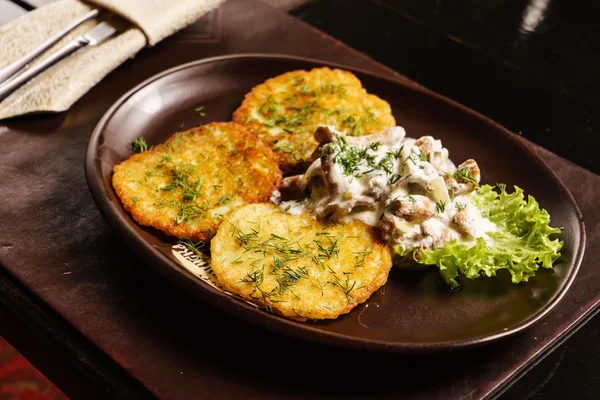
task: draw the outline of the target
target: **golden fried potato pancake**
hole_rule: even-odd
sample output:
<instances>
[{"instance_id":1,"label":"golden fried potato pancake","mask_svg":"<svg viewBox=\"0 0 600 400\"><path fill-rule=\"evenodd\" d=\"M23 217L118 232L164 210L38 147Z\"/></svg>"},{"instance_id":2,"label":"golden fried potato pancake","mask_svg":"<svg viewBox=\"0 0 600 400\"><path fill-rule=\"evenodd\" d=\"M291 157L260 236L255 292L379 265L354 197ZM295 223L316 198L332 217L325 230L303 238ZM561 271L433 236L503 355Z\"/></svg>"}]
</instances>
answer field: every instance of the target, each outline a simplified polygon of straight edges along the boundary
<instances>
[{"instance_id":1,"label":"golden fried potato pancake","mask_svg":"<svg viewBox=\"0 0 600 400\"><path fill-rule=\"evenodd\" d=\"M187 238L193 241L208 241L214 234L223 217L234 208L244 204L265 201L281 183L282 175L271 150L260 141L255 134L250 133L241 125L231 122L209 124L173 135L163 145L159 145L150 150L134 155L114 167L113 185L125 208L139 224L153 227L178 238Z\"/></svg>"},{"instance_id":2,"label":"golden fried potato pancake","mask_svg":"<svg viewBox=\"0 0 600 400\"><path fill-rule=\"evenodd\" d=\"M284 172L296 172L310 164L314 150L319 146L313 136L317 127L321 125L331 125L354 136L377 132L396 125L388 103L374 95L368 94L357 77L350 72L325 67L312 69L311 71L299 70L286 73L270 79L252 89L245 97L241 105L233 114L233 120L247 126L250 131L258 133L259 137L273 148L279 160L280 166Z\"/></svg>"},{"instance_id":3,"label":"golden fried potato pancake","mask_svg":"<svg viewBox=\"0 0 600 400\"><path fill-rule=\"evenodd\" d=\"M220 284L229 291L262 306L277 314L298 321L325 319L334 319L346 313L367 299L386 282L392 264L389 247L380 241L377 231L358 220L346 224L318 221L309 213L294 215L282 211L273 204L264 203L243 206L230 213L211 242L211 266Z\"/></svg>"}]
</instances>

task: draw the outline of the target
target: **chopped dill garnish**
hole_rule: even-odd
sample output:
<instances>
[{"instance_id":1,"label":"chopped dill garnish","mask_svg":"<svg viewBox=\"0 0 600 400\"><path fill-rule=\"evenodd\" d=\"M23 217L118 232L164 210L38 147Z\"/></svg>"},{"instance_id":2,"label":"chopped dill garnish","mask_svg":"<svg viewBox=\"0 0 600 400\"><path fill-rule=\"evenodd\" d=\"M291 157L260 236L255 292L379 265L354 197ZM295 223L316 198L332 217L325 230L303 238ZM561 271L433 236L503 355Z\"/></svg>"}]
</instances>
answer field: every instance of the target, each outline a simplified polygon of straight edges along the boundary
<instances>
[{"instance_id":1,"label":"chopped dill garnish","mask_svg":"<svg viewBox=\"0 0 600 400\"><path fill-rule=\"evenodd\" d=\"M437 213L443 213L445 210L445 205L444 201L440 200L441 201L436 202L435 208Z\"/></svg>"},{"instance_id":2,"label":"chopped dill garnish","mask_svg":"<svg viewBox=\"0 0 600 400\"><path fill-rule=\"evenodd\" d=\"M164 172L155 168L151 168L151 169L145 171L145 175L151 177L162 177L164 176Z\"/></svg>"},{"instance_id":3,"label":"chopped dill garnish","mask_svg":"<svg viewBox=\"0 0 600 400\"><path fill-rule=\"evenodd\" d=\"M394 171L396 160L400 158L401 149L397 150L389 150L382 156L376 153L382 145L380 142L375 142L366 146L349 146L345 137L341 136L336 136L336 141L328 144L327 150L334 155L333 162L340 165L345 175L359 178L364 175L376 171L381 171L390 176L390 184L395 183L402 177Z\"/></svg>"},{"instance_id":4,"label":"chopped dill garnish","mask_svg":"<svg viewBox=\"0 0 600 400\"><path fill-rule=\"evenodd\" d=\"M479 186L479 183L470 175L470 171L468 167L458 168L454 173L448 173L448 175L455 179L458 182L467 183L471 183L475 185L475 186Z\"/></svg>"},{"instance_id":5,"label":"chopped dill garnish","mask_svg":"<svg viewBox=\"0 0 600 400\"><path fill-rule=\"evenodd\" d=\"M269 95L265 101L258 110L260 114L267 115L269 115L277 111L277 103L274 99L272 95Z\"/></svg>"},{"instance_id":6,"label":"chopped dill garnish","mask_svg":"<svg viewBox=\"0 0 600 400\"><path fill-rule=\"evenodd\" d=\"M419 153L417 153L413 150L411 150L411 153L407 156L406 160L411 162L415 165L417 165L417 160L418 162L421 158Z\"/></svg>"},{"instance_id":7,"label":"chopped dill garnish","mask_svg":"<svg viewBox=\"0 0 600 400\"><path fill-rule=\"evenodd\" d=\"M295 150L294 149L291 144L287 143L282 143L284 144L279 143L273 147L274 150L278 150L285 153L291 153Z\"/></svg>"},{"instance_id":8,"label":"chopped dill garnish","mask_svg":"<svg viewBox=\"0 0 600 400\"><path fill-rule=\"evenodd\" d=\"M207 209L201 207L196 204L187 204L179 203L179 211L176 217L177 224L180 224L186 221L195 217L205 217Z\"/></svg>"},{"instance_id":9,"label":"chopped dill garnish","mask_svg":"<svg viewBox=\"0 0 600 400\"><path fill-rule=\"evenodd\" d=\"M328 281L330 284L341 289L346 297L347 301L351 304L355 302L355 301L354 297L350 294L353 289L355 288L356 282L354 280L350 286L349 278L347 275L345 281L341 281L337 276L334 276L334 280Z\"/></svg>"},{"instance_id":10,"label":"chopped dill garnish","mask_svg":"<svg viewBox=\"0 0 600 400\"><path fill-rule=\"evenodd\" d=\"M316 244L318 251L317 258L322 259L329 259L333 257L337 257L339 253L339 246L337 240L334 239L328 236L323 237L327 240L327 244L319 240L312 241Z\"/></svg>"},{"instance_id":11,"label":"chopped dill garnish","mask_svg":"<svg viewBox=\"0 0 600 400\"><path fill-rule=\"evenodd\" d=\"M309 277L307 267L302 267L296 270L293 269L288 266L284 266L281 270L282 272L277 280L278 286L278 293L281 295L288 289L302 279L305 279Z\"/></svg>"},{"instance_id":12,"label":"chopped dill garnish","mask_svg":"<svg viewBox=\"0 0 600 400\"><path fill-rule=\"evenodd\" d=\"M192 201L196 199L196 194L188 193L187 193L183 195L183 200L186 201Z\"/></svg>"},{"instance_id":13,"label":"chopped dill garnish","mask_svg":"<svg viewBox=\"0 0 600 400\"><path fill-rule=\"evenodd\" d=\"M132 142L132 152L135 153L140 153L151 149L152 147L149 146L143 137L139 137Z\"/></svg>"},{"instance_id":14,"label":"chopped dill garnish","mask_svg":"<svg viewBox=\"0 0 600 400\"><path fill-rule=\"evenodd\" d=\"M232 200L230 195L223 195L218 201L218 205L224 205L228 203Z\"/></svg>"},{"instance_id":15,"label":"chopped dill garnish","mask_svg":"<svg viewBox=\"0 0 600 400\"><path fill-rule=\"evenodd\" d=\"M381 145L381 143L379 142L375 142L370 145L369 146L370 149L374 151L377 151Z\"/></svg>"},{"instance_id":16,"label":"chopped dill garnish","mask_svg":"<svg viewBox=\"0 0 600 400\"><path fill-rule=\"evenodd\" d=\"M177 209L176 223L179 224L196 217L204 217L208 208L208 204L197 204L196 201L199 198L203 183L201 179L193 180L196 169L194 165L182 162L176 163L170 156L164 155L156 167L144 172L148 176L159 176L163 177L167 176L172 179L163 186L157 189L165 192L178 191L181 195L181 201L175 200L160 200L154 204L160 207L169 206Z\"/></svg>"},{"instance_id":17,"label":"chopped dill garnish","mask_svg":"<svg viewBox=\"0 0 600 400\"><path fill-rule=\"evenodd\" d=\"M206 109L205 108L204 106L200 106L196 108L195 107L195 111L199 114L200 117L204 117L206 116L206 112L202 110Z\"/></svg>"},{"instance_id":18,"label":"chopped dill garnish","mask_svg":"<svg viewBox=\"0 0 600 400\"><path fill-rule=\"evenodd\" d=\"M203 260L207 260L208 256L207 255L203 253L203 249L206 245L206 243L202 242L198 242L196 243L188 239L178 240L178 244L180 244L184 246L189 250L196 254L197 256Z\"/></svg>"},{"instance_id":19,"label":"chopped dill garnish","mask_svg":"<svg viewBox=\"0 0 600 400\"><path fill-rule=\"evenodd\" d=\"M362 252L354 252L355 256L354 261L354 267L357 268L361 268L365 266L366 257L372 253L372 250L367 246L366 245Z\"/></svg>"},{"instance_id":20,"label":"chopped dill garnish","mask_svg":"<svg viewBox=\"0 0 600 400\"><path fill-rule=\"evenodd\" d=\"M242 278L241 282L248 283L255 283L256 285L260 285L263 281L264 277L263 272L262 270L257 270L251 272L247 274Z\"/></svg>"}]
</instances>

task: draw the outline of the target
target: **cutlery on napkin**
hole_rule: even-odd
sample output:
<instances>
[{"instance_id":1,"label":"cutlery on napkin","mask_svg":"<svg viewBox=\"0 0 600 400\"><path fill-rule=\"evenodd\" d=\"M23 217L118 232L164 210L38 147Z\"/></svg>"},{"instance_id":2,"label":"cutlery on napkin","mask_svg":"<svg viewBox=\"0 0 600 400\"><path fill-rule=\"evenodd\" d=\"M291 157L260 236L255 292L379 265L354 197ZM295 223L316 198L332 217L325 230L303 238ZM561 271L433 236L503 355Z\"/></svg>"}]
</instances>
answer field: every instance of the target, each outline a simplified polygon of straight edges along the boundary
<instances>
[{"instance_id":1,"label":"cutlery on napkin","mask_svg":"<svg viewBox=\"0 0 600 400\"><path fill-rule=\"evenodd\" d=\"M40 56L73 30L83 23L93 18L97 17L100 13L99 9L94 9L75 21L68 27L49 38L25 56L14 61L0 70L0 83L3 83L17 73L20 73L24 69L35 59Z\"/></svg>"},{"instance_id":2,"label":"cutlery on napkin","mask_svg":"<svg viewBox=\"0 0 600 400\"><path fill-rule=\"evenodd\" d=\"M53 65L59 62L73 53L87 46L95 46L111 37L116 33L118 28L115 24L104 21L97 25L87 33L78 37L39 63L32 67L26 67L14 75L10 76L8 80L0 84L0 101L7 97L24 84Z\"/></svg>"},{"instance_id":3,"label":"cutlery on napkin","mask_svg":"<svg viewBox=\"0 0 600 400\"><path fill-rule=\"evenodd\" d=\"M73 53L25 83L0 102L0 119L38 112L61 112L67 109L109 73L146 46L153 46L161 40L185 27L221 4L225 0L126 0L90 0L86 3L76 0L61 0L30 12L0 28L0 68L4 68L43 44L48 38L58 33L94 9L104 10L118 15L130 23L130 27L115 33L109 38L95 46L88 46ZM29 65L27 69L34 68L55 54L76 38L88 33L102 21L95 18L81 24Z\"/></svg>"}]
</instances>

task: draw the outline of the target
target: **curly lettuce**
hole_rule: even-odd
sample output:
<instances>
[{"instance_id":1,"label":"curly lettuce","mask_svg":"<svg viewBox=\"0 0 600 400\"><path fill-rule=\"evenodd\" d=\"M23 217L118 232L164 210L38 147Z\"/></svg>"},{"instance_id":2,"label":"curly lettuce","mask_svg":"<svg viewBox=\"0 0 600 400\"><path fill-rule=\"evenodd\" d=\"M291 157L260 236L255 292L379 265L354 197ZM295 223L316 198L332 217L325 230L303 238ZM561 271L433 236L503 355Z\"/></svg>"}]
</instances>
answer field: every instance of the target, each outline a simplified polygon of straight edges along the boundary
<instances>
[{"instance_id":1,"label":"curly lettuce","mask_svg":"<svg viewBox=\"0 0 600 400\"><path fill-rule=\"evenodd\" d=\"M561 232L559 228L550 228L550 217L547 211L540 208L536 200L530 194L526 200L522 189L516 186L513 194L506 193L504 185L498 185L499 193L491 185L483 185L469 195L473 205L479 209L483 217L487 218L498 226L498 231L486 233L493 239L489 244L482 238L477 238L474 244L461 242L454 240L437 249L427 249L419 248L405 253L399 248L394 250L399 259L406 261L406 257L410 257L419 264L439 266L440 273L446 284L452 288L458 288L457 276L462 276L472 279L484 276L490 277L495 276L497 271L504 269L510 272L513 283L527 282L529 278L533 277L540 266L548 269L552 268L554 261L559 257L563 242L558 239L551 239L552 235Z\"/></svg>"}]
</instances>

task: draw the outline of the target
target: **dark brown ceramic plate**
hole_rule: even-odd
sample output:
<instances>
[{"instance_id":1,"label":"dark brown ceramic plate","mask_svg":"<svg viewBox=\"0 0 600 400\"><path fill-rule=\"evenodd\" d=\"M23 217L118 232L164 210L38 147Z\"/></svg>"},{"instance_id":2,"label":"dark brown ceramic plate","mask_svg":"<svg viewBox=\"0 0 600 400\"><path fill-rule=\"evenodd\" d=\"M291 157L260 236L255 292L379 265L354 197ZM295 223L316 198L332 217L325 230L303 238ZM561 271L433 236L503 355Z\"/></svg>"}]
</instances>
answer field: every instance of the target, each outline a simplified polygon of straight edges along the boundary
<instances>
[{"instance_id":1,"label":"dark brown ceramic plate","mask_svg":"<svg viewBox=\"0 0 600 400\"><path fill-rule=\"evenodd\" d=\"M404 127L411 138L428 134L440 139L449 150L451 159L458 162L471 158L477 159L482 171L482 182L493 184L500 182L519 186L536 198L552 217L552 225L564 228L560 238L565 242L561 257L553 271L540 271L526 284L514 285L507 274L475 280L463 280L459 292L450 292L441 284L435 269L417 272L393 270L383 293L378 292L351 312L333 321L310 323L297 323L269 314L230 297L207 285L184 270L164 253L176 242L155 230L138 226L123 208L110 183L113 166L130 156L131 141L141 135L152 145L162 142L175 132L211 121L229 121L233 112L250 89L266 79L290 70L303 69L332 64L318 61L281 56L241 55L206 59L176 67L147 80L122 97L103 117L90 140L86 162L86 175L91 192L101 212L124 241L152 267L185 289L226 311L258 325L301 338L343 346L391 351L417 351L451 349L481 344L514 334L536 323L559 302L575 277L582 258L585 239L581 215L571 195L555 174L514 135L494 122L444 97L356 69L339 66L355 73L369 92L376 94L390 103L398 124ZM203 105L206 117L201 117L194 109Z\"/></svg>"}]
</instances>

